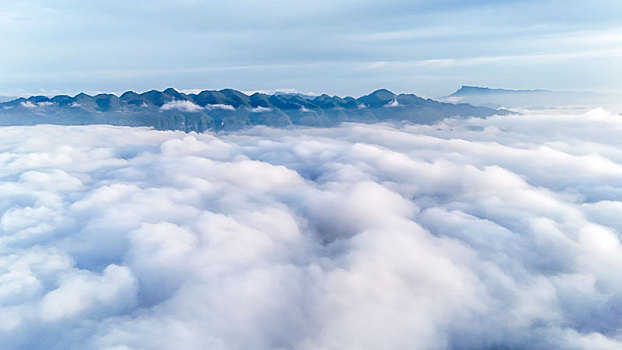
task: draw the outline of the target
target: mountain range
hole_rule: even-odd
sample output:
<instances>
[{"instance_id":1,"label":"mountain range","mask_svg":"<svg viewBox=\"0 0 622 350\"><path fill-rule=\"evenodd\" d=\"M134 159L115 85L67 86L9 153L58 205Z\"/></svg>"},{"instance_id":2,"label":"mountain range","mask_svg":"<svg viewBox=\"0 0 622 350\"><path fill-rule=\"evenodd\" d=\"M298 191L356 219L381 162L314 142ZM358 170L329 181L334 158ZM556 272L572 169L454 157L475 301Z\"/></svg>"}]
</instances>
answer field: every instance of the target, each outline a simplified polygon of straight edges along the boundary
<instances>
[{"instance_id":1,"label":"mountain range","mask_svg":"<svg viewBox=\"0 0 622 350\"><path fill-rule=\"evenodd\" d=\"M264 125L274 127L284 127L295 125L323 127L336 125L342 122L357 122L370 123L386 121L403 121L428 124L449 117L481 117L509 113L508 111L465 104L446 103L420 97L413 94L395 94L383 88L358 98L323 95L317 96L278 93L274 94L255 93L248 95L234 89L210 90L187 94L171 88L161 91L153 90L141 93L129 91L118 96L113 94L98 94L93 96L83 93L74 96L60 95L52 97L36 96L15 99L0 104L0 125L19 125L52 124L71 125L104 124L131 126L149 126L160 130L207 131L234 130L255 125Z\"/></svg>"}]
</instances>

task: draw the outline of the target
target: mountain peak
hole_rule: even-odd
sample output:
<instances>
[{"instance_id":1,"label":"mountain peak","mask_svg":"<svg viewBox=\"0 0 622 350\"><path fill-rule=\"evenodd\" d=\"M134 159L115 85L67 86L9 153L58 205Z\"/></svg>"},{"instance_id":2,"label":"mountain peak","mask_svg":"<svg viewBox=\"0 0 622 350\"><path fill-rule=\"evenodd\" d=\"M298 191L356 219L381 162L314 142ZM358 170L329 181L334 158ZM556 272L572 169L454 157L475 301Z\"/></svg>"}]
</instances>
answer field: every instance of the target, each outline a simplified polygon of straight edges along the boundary
<instances>
[{"instance_id":1,"label":"mountain peak","mask_svg":"<svg viewBox=\"0 0 622 350\"><path fill-rule=\"evenodd\" d=\"M382 107L393 102L397 96L390 91L386 89L378 89L370 94L359 98L358 97L357 101L365 106L374 108L375 107Z\"/></svg>"},{"instance_id":2,"label":"mountain peak","mask_svg":"<svg viewBox=\"0 0 622 350\"><path fill-rule=\"evenodd\" d=\"M482 94L491 93L496 89L492 89L485 87L472 86L466 85L462 85L459 89L449 96L459 96L473 94Z\"/></svg>"},{"instance_id":3,"label":"mountain peak","mask_svg":"<svg viewBox=\"0 0 622 350\"><path fill-rule=\"evenodd\" d=\"M176 95L180 93L175 89L171 87L168 88L163 91L163 93L171 95Z\"/></svg>"},{"instance_id":4,"label":"mountain peak","mask_svg":"<svg viewBox=\"0 0 622 350\"><path fill-rule=\"evenodd\" d=\"M376 96L382 98L386 98L390 96L390 98L394 98L396 96L394 93L387 89L380 89L376 90L367 96Z\"/></svg>"},{"instance_id":5,"label":"mountain peak","mask_svg":"<svg viewBox=\"0 0 622 350\"><path fill-rule=\"evenodd\" d=\"M91 98L91 96L83 92L80 93L75 96L74 95L74 99L80 99L87 98Z\"/></svg>"}]
</instances>

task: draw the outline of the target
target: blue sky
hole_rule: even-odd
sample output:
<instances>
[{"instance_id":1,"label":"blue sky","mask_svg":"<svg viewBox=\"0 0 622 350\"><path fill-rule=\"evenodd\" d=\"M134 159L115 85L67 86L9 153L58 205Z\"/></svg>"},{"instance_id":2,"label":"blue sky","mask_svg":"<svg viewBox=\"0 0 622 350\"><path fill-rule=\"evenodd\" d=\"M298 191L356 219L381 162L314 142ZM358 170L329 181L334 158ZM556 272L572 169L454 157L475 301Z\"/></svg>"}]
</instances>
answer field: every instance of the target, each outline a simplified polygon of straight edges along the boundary
<instances>
[{"instance_id":1,"label":"blue sky","mask_svg":"<svg viewBox=\"0 0 622 350\"><path fill-rule=\"evenodd\" d=\"M381 87L428 96L447 95L463 84L510 88L539 88L561 90L622 92L622 3L615 1L444 1L367 0L267 1L232 0L228 1L142 1L53 1L24 0L0 2L0 95L64 93L161 89L171 86L180 89L218 89L228 87L244 90L294 89L304 92L323 92L342 95L359 95Z\"/></svg>"}]
</instances>

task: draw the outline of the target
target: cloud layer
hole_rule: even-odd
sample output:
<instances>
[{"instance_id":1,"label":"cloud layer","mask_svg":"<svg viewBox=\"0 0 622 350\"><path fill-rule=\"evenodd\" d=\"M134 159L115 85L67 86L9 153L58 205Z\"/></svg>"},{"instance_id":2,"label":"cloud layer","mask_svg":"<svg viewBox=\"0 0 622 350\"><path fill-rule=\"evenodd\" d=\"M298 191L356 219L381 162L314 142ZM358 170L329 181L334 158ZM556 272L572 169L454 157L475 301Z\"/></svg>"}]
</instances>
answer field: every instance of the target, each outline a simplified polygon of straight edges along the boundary
<instances>
[{"instance_id":1,"label":"cloud layer","mask_svg":"<svg viewBox=\"0 0 622 350\"><path fill-rule=\"evenodd\" d=\"M622 250L619 217L622 212L622 153L618 136L622 130L620 116L597 109L584 114L552 113L450 121L430 126L349 124L338 128L278 130L260 127L234 134L189 134L107 126L70 127L48 126L0 128L0 213L0 341L4 349L292 349L619 349L622 345Z\"/></svg>"}]
</instances>

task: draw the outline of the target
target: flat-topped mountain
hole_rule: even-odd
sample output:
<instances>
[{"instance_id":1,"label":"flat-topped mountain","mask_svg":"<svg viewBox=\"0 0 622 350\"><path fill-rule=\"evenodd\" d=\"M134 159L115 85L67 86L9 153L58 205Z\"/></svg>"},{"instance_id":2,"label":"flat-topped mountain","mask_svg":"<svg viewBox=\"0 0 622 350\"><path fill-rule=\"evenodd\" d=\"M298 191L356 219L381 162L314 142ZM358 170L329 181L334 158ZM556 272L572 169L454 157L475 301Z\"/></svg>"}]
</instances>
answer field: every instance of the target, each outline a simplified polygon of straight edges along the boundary
<instances>
[{"instance_id":1,"label":"flat-topped mountain","mask_svg":"<svg viewBox=\"0 0 622 350\"><path fill-rule=\"evenodd\" d=\"M450 95L439 98L442 102L465 103L474 105L495 108L521 108L536 109L562 107L579 107L583 108L604 107L619 109L620 94L588 92L566 91L560 91L537 89L511 89L493 88L473 86L463 86Z\"/></svg>"},{"instance_id":2,"label":"flat-topped mountain","mask_svg":"<svg viewBox=\"0 0 622 350\"><path fill-rule=\"evenodd\" d=\"M493 88L463 85L461 88L456 91L448 96L454 97L458 96L475 95L483 95L506 94L511 94L532 93L547 92L551 93L554 91L537 89L531 90L515 90L509 89Z\"/></svg>"},{"instance_id":3,"label":"flat-topped mountain","mask_svg":"<svg viewBox=\"0 0 622 350\"><path fill-rule=\"evenodd\" d=\"M508 111L462 104L445 103L419 97L413 94L395 94L383 88L358 98L323 95L317 96L278 93L274 94L254 93L250 95L232 89L206 90L196 94L188 94L169 88L163 91L153 90L141 93L128 91L118 96L111 94L90 95L82 93L75 96L61 95L53 97L35 96L0 103L0 125L62 124L67 125L106 124L132 126L149 126L163 130L206 131L233 130L256 125L283 127L294 125L326 127L336 125L342 122L358 122L371 123L385 121L407 121L427 124L449 117L484 117L496 114L506 114Z\"/></svg>"}]
</instances>

